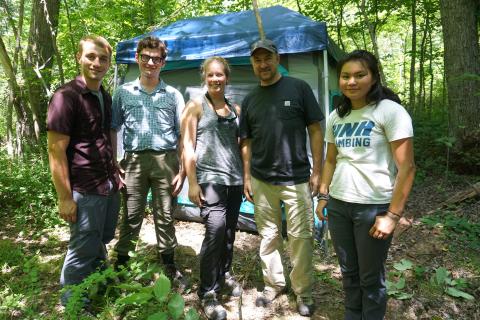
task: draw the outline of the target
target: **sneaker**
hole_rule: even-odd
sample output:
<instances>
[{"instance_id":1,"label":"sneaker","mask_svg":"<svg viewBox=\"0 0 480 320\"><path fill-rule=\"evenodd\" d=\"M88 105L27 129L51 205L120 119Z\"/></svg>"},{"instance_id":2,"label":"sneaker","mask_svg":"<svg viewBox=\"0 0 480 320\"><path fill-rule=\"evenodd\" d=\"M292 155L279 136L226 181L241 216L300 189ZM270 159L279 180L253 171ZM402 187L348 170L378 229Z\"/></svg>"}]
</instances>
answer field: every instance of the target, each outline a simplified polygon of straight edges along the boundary
<instances>
[{"instance_id":1,"label":"sneaker","mask_svg":"<svg viewBox=\"0 0 480 320\"><path fill-rule=\"evenodd\" d=\"M297 309L298 313L302 316L309 317L313 314L314 310L314 305L313 301L311 297L303 297L297 296Z\"/></svg>"},{"instance_id":2,"label":"sneaker","mask_svg":"<svg viewBox=\"0 0 480 320\"><path fill-rule=\"evenodd\" d=\"M226 273L225 274L225 279L224 288L226 288L228 292L227 294L234 297L238 297L242 294L243 290L242 287L239 282L237 282L234 276L233 276L228 272Z\"/></svg>"},{"instance_id":3,"label":"sneaker","mask_svg":"<svg viewBox=\"0 0 480 320\"><path fill-rule=\"evenodd\" d=\"M178 292L180 293L184 293L187 289L189 286L189 279L179 271L175 265L168 264L170 265L164 265L165 269L165 273L167 277L171 280L174 287L176 287Z\"/></svg>"},{"instance_id":4,"label":"sneaker","mask_svg":"<svg viewBox=\"0 0 480 320\"><path fill-rule=\"evenodd\" d=\"M269 288L265 288L257 297L255 303L257 307L265 307L269 306L272 302L281 292L281 290L279 291Z\"/></svg>"},{"instance_id":5,"label":"sneaker","mask_svg":"<svg viewBox=\"0 0 480 320\"><path fill-rule=\"evenodd\" d=\"M205 294L203 298L201 303L202 303L203 310L208 319L217 320L223 320L227 318L227 314L225 309L219 302L216 297L216 295L214 292L210 292Z\"/></svg>"}]
</instances>

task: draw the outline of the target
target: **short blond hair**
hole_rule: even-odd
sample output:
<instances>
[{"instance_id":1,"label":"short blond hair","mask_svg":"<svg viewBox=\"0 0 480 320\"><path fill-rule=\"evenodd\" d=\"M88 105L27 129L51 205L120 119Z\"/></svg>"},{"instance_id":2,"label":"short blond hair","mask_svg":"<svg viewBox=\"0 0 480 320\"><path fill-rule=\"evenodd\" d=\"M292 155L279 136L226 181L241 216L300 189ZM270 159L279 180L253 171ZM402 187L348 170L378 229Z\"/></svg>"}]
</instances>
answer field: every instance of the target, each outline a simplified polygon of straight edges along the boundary
<instances>
[{"instance_id":1,"label":"short blond hair","mask_svg":"<svg viewBox=\"0 0 480 320\"><path fill-rule=\"evenodd\" d=\"M110 56L111 57L113 51L111 46L107 40L103 37L95 35L87 35L82 38L79 42L78 47L78 53L81 55L83 51L83 46L85 42L91 42L100 47L106 50Z\"/></svg>"}]
</instances>

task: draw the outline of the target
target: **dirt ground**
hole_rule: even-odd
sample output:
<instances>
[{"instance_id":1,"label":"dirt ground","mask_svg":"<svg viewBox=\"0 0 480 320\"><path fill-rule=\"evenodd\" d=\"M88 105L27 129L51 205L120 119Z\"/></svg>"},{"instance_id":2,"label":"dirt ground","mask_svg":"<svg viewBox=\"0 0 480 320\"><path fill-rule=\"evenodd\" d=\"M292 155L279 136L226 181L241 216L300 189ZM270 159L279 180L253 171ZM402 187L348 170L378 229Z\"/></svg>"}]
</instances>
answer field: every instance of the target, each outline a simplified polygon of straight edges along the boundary
<instances>
[{"instance_id":1,"label":"dirt ground","mask_svg":"<svg viewBox=\"0 0 480 320\"><path fill-rule=\"evenodd\" d=\"M452 273L452 278L466 278L469 284L468 292L476 298L471 301L451 297L439 291L432 290L427 277L420 281L412 276L408 277L406 291L413 294L412 298L404 300L389 299L386 320L410 320L423 319L446 320L455 319L480 320L480 250L474 251L454 244L451 239L445 237L442 228L432 228L420 222L421 217L429 216L448 198L478 181L478 177L449 183L440 183L436 180L428 181L414 188L406 209L405 216L395 235L387 262L387 271L393 271L393 264L407 258L416 266L422 266L429 270L428 277L435 268L444 267ZM238 298L223 297L223 302L227 310L229 320L306 319L297 314L294 296L290 290L276 299L270 308L265 309L254 306L257 294L263 287L258 251L260 240L258 235L238 231L236 236L233 272L243 285L244 291L242 296ZM37 252L41 263L38 268L42 290L38 302L45 318L52 319L60 312L58 304L56 310L51 310L51 305L56 303L58 296L58 277L68 241L68 231L66 227L60 227L36 238L30 234L16 231L14 226L7 225L0 229L0 240L17 244L27 252ZM338 320L343 319L343 294L341 286L341 278L335 255L330 245L327 252L318 246L315 250L314 259L315 282L313 292L316 310L311 319L323 319ZM183 295L188 306L201 310L196 291L199 280L198 273L199 266L198 257L205 229L201 223L179 221L176 225L179 244L176 256L177 262L191 281L191 289ZM479 195L448 209L457 216L466 218L478 224L480 220L480 196ZM151 217L147 217L142 229L140 247L150 256L155 257L155 235ZM288 259L284 259L284 265L288 266ZM49 237L58 239L48 242ZM109 245L110 251L116 241ZM22 319L21 315L11 319ZM17 272L21 273L17 266Z\"/></svg>"},{"instance_id":2,"label":"dirt ground","mask_svg":"<svg viewBox=\"0 0 480 320\"><path fill-rule=\"evenodd\" d=\"M415 293L411 299L403 300L389 299L386 319L480 319L480 305L474 301L480 298L480 274L473 274L468 265L468 261L462 262L462 253L451 249L448 242L437 229L432 230L418 221L423 216L428 214L447 198L458 190L458 185L443 186L445 192L439 193L437 184L427 184L420 189L414 190L407 206L405 217L396 231L388 259L388 270L392 270L392 264L403 259L408 259L416 265L426 266L431 269L443 266L455 272L452 276L467 278L476 289L474 293L476 299L472 301L465 301L440 294L423 295ZM256 308L255 303L256 295L263 287L258 251L260 240L258 235L238 231L236 235L233 272L243 285L244 291L240 298L224 297L223 301L228 313L228 320L243 319L247 320L279 319L307 319L296 314L295 298L291 290L277 298L270 308ZM335 320L343 318L343 296L340 273L331 244L327 248L327 252L318 246L315 251L314 260L314 271L316 280L313 291L316 309L311 319L330 319ZM177 222L176 226L179 245L176 256L178 263L191 280L191 291L184 295L187 305L201 310L196 293L198 281L198 256L205 229L202 224L193 222ZM478 196L459 206L456 211L468 216L472 215L480 218L480 200ZM143 227L141 238L145 245L155 247L153 224L149 220ZM284 265L288 266L288 259L284 259ZM287 241L284 246L288 247Z\"/></svg>"}]
</instances>

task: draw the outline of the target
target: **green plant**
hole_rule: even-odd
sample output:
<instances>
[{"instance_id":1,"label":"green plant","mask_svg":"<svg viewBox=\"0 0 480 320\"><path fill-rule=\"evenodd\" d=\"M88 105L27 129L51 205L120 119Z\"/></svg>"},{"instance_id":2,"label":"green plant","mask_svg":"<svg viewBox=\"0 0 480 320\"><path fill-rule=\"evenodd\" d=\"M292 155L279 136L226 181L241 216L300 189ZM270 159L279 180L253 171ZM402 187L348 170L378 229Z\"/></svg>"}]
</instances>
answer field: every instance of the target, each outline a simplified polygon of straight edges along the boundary
<instances>
[{"instance_id":1,"label":"green plant","mask_svg":"<svg viewBox=\"0 0 480 320\"><path fill-rule=\"evenodd\" d=\"M458 298L462 298L468 300L473 300L474 298L473 296L463 291L468 285L467 281L463 279L459 279L453 280L450 276L450 272L443 267L441 267L436 269L430 280L431 284L443 288L444 292L453 297Z\"/></svg>"},{"instance_id":2,"label":"green plant","mask_svg":"<svg viewBox=\"0 0 480 320\"><path fill-rule=\"evenodd\" d=\"M445 136L435 139L435 143L436 142L446 147L446 163L445 176L445 180L448 180L449 167L450 161L450 153L451 149L456 141L456 137Z\"/></svg>"},{"instance_id":3,"label":"green plant","mask_svg":"<svg viewBox=\"0 0 480 320\"><path fill-rule=\"evenodd\" d=\"M148 316L147 320L166 319L178 319L184 315L184 311L185 303L181 295L175 292L171 292L171 284L169 279L165 275L161 274L153 286L144 288L140 287L134 288L134 292L122 298L117 301L120 306L140 306L152 303L156 305L156 311ZM189 319L191 319L191 313L189 313Z\"/></svg>"},{"instance_id":4,"label":"green plant","mask_svg":"<svg viewBox=\"0 0 480 320\"><path fill-rule=\"evenodd\" d=\"M459 217L447 210L445 211L440 211L431 216L421 218L420 221L428 226L441 229L447 238L458 241L464 244L471 249L478 250L480 249L480 223L470 221L463 217Z\"/></svg>"},{"instance_id":5,"label":"green plant","mask_svg":"<svg viewBox=\"0 0 480 320\"><path fill-rule=\"evenodd\" d=\"M30 255L25 254L19 247L12 248L13 243L3 240L0 244L0 262L1 264L0 283L5 284L2 292L0 292L0 319L17 318L20 316L25 319L31 319L38 310L38 297L41 290L39 264L38 257L40 252L36 251Z\"/></svg>"},{"instance_id":6,"label":"green plant","mask_svg":"<svg viewBox=\"0 0 480 320\"><path fill-rule=\"evenodd\" d=\"M0 215L8 214L8 221L13 221L20 229L27 225L32 229L40 230L58 225L61 221L58 216L56 206L56 196L51 179L46 156L41 154L32 155L23 159L13 159L7 156L4 151L0 151Z\"/></svg>"},{"instance_id":7,"label":"green plant","mask_svg":"<svg viewBox=\"0 0 480 320\"><path fill-rule=\"evenodd\" d=\"M335 288L340 289L341 287L341 283L333 278L331 272L327 270L321 271L315 271L314 276L317 280L323 283L326 283Z\"/></svg>"},{"instance_id":8,"label":"green plant","mask_svg":"<svg viewBox=\"0 0 480 320\"><path fill-rule=\"evenodd\" d=\"M413 119L415 135L415 142L414 146L415 158L417 166L416 177L416 183L424 181L429 176L438 176L444 173L446 167L445 146L442 142L432 143L434 141L439 137L444 137L448 135L448 128L447 113L440 108L439 108L430 114L419 113L421 114L415 114Z\"/></svg>"},{"instance_id":9,"label":"green plant","mask_svg":"<svg viewBox=\"0 0 480 320\"><path fill-rule=\"evenodd\" d=\"M425 267L421 266L416 266L414 269L414 274L417 279L423 279L426 273L427 269Z\"/></svg>"},{"instance_id":10,"label":"green plant","mask_svg":"<svg viewBox=\"0 0 480 320\"><path fill-rule=\"evenodd\" d=\"M407 259L403 259L399 262L394 264L393 268L398 271L389 273L392 277L396 278L396 281L391 281L387 280L386 282L387 290L387 294L397 299L402 300L409 299L414 295L404 291L406 284L405 272L413 268L413 263Z\"/></svg>"},{"instance_id":11,"label":"green plant","mask_svg":"<svg viewBox=\"0 0 480 320\"><path fill-rule=\"evenodd\" d=\"M11 314L19 310L23 310L25 306L25 297L23 294L19 294L13 293L11 289L7 285L0 293L0 319L6 319L10 318Z\"/></svg>"},{"instance_id":12,"label":"green plant","mask_svg":"<svg viewBox=\"0 0 480 320\"><path fill-rule=\"evenodd\" d=\"M185 303L183 297L172 289L170 280L165 276L157 264L138 259L131 262L128 267L116 272L111 268L93 273L79 285L67 287L70 297L65 312L67 319L77 319L81 314L85 302L90 301L93 310L102 310L100 316L107 314L131 319L161 320L166 319L178 319L195 320L199 319L196 310L190 309L185 313Z\"/></svg>"}]
</instances>

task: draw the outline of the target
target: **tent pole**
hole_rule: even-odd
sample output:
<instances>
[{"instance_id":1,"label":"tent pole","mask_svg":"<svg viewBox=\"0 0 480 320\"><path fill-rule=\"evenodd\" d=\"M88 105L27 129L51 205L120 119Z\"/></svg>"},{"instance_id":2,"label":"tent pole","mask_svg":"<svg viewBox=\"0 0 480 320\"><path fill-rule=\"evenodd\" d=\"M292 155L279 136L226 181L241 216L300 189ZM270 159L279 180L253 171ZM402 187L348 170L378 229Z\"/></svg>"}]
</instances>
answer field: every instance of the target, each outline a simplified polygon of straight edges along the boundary
<instances>
[{"instance_id":1,"label":"tent pole","mask_svg":"<svg viewBox=\"0 0 480 320\"><path fill-rule=\"evenodd\" d=\"M118 70L118 66L116 63L114 66L114 80L113 89L115 90L117 86L117 82Z\"/></svg>"},{"instance_id":2,"label":"tent pole","mask_svg":"<svg viewBox=\"0 0 480 320\"><path fill-rule=\"evenodd\" d=\"M328 83L329 85L328 72L328 53L326 48L324 51L323 49L323 60L324 88L324 108L325 112L324 114L325 118L327 118L330 112L329 99L329 90Z\"/></svg>"},{"instance_id":3,"label":"tent pole","mask_svg":"<svg viewBox=\"0 0 480 320\"><path fill-rule=\"evenodd\" d=\"M324 93L324 100L325 132L326 130L328 116L330 112L329 100L328 75L328 52L326 47L323 51L323 65ZM324 228L323 232L324 248L325 255L328 256L329 252L329 246L328 242L329 236L328 222L324 222L323 226ZM323 147L324 155L325 160L327 149L327 144L328 143L324 142L324 149ZM326 215L326 210L325 208L323 214Z\"/></svg>"},{"instance_id":4,"label":"tent pole","mask_svg":"<svg viewBox=\"0 0 480 320\"><path fill-rule=\"evenodd\" d=\"M256 19L258 28L259 29L260 39L263 40L266 38L265 35L264 31L261 17L259 12L258 5L256 0L252 0L252 3Z\"/></svg>"}]
</instances>

